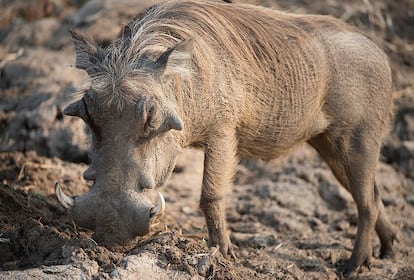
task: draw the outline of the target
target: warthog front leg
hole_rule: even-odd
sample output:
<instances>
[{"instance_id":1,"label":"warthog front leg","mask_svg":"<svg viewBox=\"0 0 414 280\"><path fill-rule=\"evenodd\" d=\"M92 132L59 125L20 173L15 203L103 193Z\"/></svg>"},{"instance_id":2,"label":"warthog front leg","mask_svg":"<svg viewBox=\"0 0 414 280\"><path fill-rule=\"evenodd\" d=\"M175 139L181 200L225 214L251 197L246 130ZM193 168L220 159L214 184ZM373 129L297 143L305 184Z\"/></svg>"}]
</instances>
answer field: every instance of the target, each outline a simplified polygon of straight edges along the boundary
<instances>
[{"instance_id":1,"label":"warthog front leg","mask_svg":"<svg viewBox=\"0 0 414 280\"><path fill-rule=\"evenodd\" d=\"M236 165L238 161L236 155L236 142L234 134L227 132L223 134L215 135L215 139L208 143L205 148L204 172L202 189L200 203L200 207L204 213L209 235L209 247L218 246L222 255L226 257L233 254L229 237L226 231L225 206L224 196L226 188L231 187Z\"/></svg>"}]
</instances>

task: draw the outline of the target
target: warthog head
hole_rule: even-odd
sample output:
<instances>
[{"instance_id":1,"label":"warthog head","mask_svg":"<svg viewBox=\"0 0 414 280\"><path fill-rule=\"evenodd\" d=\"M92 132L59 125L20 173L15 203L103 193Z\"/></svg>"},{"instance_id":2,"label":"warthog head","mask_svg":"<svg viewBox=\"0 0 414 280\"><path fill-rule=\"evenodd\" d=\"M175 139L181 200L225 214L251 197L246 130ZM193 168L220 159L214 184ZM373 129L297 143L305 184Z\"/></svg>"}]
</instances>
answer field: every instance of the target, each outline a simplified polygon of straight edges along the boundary
<instances>
[{"instance_id":1,"label":"warthog head","mask_svg":"<svg viewBox=\"0 0 414 280\"><path fill-rule=\"evenodd\" d=\"M96 238L102 243L108 245L123 243L138 235L144 235L148 233L155 218L162 214L165 202L160 193L156 205L152 204L143 191L161 186L171 173L175 165L177 155L182 146L182 138L183 122L180 116L175 95L168 92L171 82L168 70L185 44L179 44L165 50L154 58L134 52L126 35L104 50L77 32L71 32L76 48L76 67L87 71L91 79L90 87L81 99L67 106L64 110L64 114L82 118L91 129L91 164L84 174L84 178L94 182L89 192L79 197L71 198L65 195L57 184L56 192L61 203L72 210L75 221L80 225L95 231ZM185 55L179 60L184 64Z\"/></svg>"}]
</instances>

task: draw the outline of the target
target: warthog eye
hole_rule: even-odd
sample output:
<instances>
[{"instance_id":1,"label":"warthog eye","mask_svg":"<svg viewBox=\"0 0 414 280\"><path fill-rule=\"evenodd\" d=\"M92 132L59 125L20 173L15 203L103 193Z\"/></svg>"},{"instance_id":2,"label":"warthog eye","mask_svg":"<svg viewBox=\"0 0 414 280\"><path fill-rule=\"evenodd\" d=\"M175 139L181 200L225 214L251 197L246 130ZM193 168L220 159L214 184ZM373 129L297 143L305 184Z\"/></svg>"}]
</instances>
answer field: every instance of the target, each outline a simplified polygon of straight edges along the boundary
<instances>
[{"instance_id":1,"label":"warthog eye","mask_svg":"<svg viewBox=\"0 0 414 280\"><path fill-rule=\"evenodd\" d=\"M157 105L154 103L153 102L148 110L148 114L147 119L145 123L144 127L146 130L155 129L159 127L160 125L160 119L159 121L156 117L157 109Z\"/></svg>"}]
</instances>

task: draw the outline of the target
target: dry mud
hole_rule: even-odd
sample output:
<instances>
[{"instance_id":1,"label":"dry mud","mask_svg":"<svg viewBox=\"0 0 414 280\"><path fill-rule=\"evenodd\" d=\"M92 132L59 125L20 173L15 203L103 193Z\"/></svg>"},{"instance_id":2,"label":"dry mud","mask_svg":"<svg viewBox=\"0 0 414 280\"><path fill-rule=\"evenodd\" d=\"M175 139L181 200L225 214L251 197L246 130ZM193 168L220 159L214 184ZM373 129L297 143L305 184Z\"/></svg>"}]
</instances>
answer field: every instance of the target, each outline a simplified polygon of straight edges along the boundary
<instances>
[{"instance_id":1,"label":"dry mud","mask_svg":"<svg viewBox=\"0 0 414 280\"><path fill-rule=\"evenodd\" d=\"M341 266L350 255L356 231L357 212L351 197L338 183L326 165L310 147L304 146L286 158L271 162L242 161L238 168L234 188L226 196L228 229L238 260L224 260L216 249L207 247L207 231L198 204L201 188L203 154L196 150L187 150L182 154L171 178L161 190L166 198L167 213L151 234L136 239L126 246L109 249L96 244L90 231L77 227L53 195L54 182L60 181L69 195L80 195L88 190L88 184L81 177L88 164L88 131L80 120L62 116L62 108L76 97L76 92L87 85L85 74L73 68L74 51L68 32L69 28L77 28L91 35L101 44L106 45L119 34L121 26L141 10L154 2L133 0L111 1L39 0L29 2L5 0L0 3L0 188L0 279L267 279L339 279ZM356 276L361 279L414 279L414 24L414 3L410 1L354 1L258 0L249 2L299 13L331 14L365 30L389 55L393 71L395 103L395 119L385 143L376 177L390 221L400 230L395 259L378 260L379 240L374 238L374 256L372 266Z\"/></svg>"}]
</instances>

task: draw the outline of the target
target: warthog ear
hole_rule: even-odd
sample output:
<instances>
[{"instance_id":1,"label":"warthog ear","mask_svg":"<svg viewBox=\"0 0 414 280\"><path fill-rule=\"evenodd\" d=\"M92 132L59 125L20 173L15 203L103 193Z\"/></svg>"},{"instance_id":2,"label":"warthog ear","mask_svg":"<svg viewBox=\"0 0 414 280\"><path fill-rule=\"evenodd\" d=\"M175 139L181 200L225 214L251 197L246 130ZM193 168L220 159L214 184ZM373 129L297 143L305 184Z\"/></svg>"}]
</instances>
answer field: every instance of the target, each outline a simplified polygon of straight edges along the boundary
<instances>
[{"instance_id":1,"label":"warthog ear","mask_svg":"<svg viewBox=\"0 0 414 280\"><path fill-rule=\"evenodd\" d=\"M88 116L85 105L84 101L81 99L70 104L66 107L64 108L63 113L66 115L70 116L74 116L82 118L85 122L88 122Z\"/></svg>"},{"instance_id":2,"label":"warthog ear","mask_svg":"<svg viewBox=\"0 0 414 280\"><path fill-rule=\"evenodd\" d=\"M104 52L102 48L98 47L94 42L90 40L80 33L72 29L70 32L75 45L76 51L76 68L83 69L87 71L90 76L97 72L97 67L102 60L104 56Z\"/></svg>"},{"instance_id":3,"label":"warthog ear","mask_svg":"<svg viewBox=\"0 0 414 280\"><path fill-rule=\"evenodd\" d=\"M191 69L190 62L191 64L192 55L191 51L194 40L195 39L191 38L181 42L165 51L155 62L155 68L157 73L162 76L174 76L172 75L189 76L191 73Z\"/></svg>"},{"instance_id":4,"label":"warthog ear","mask_svg":"<svg viewBox=\"0 0 414 280\"><path fill-rule=\"evenodd\" d=\"M137 115L143 129L144 134L148 135L152 132L157 132L159 133L167 131L171 129L179 130L183 130L183 123L181 119L178 114L171 109L167 109L161 110L158 105L154 101L150 100L144 95L138 102L137 107Z\"/></svg>"}]
</instances>

